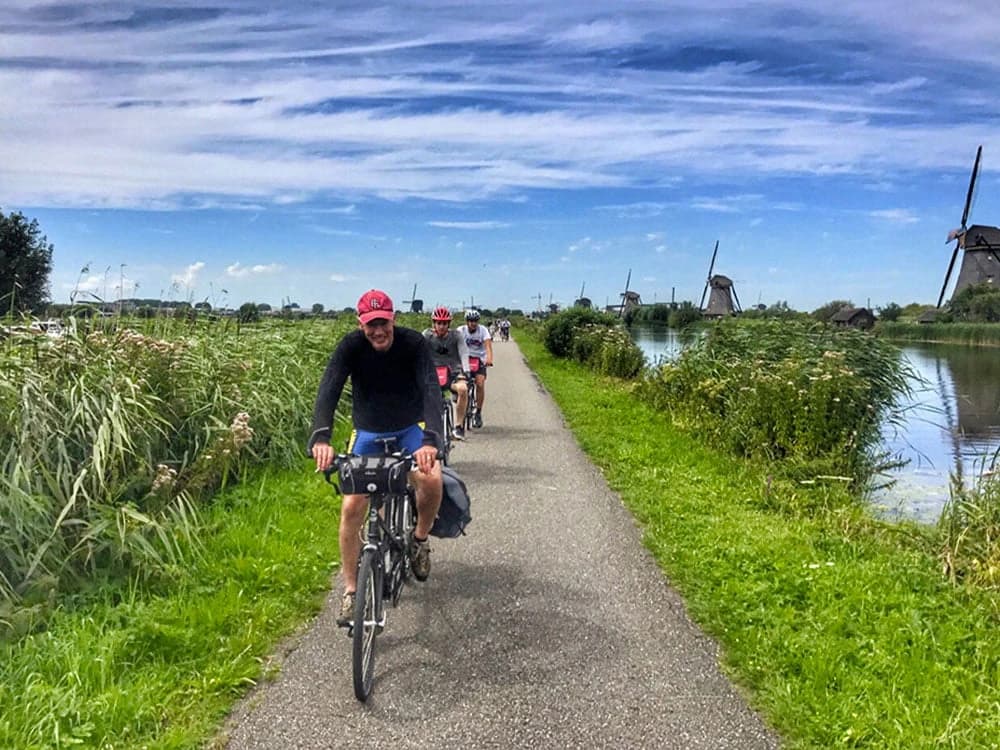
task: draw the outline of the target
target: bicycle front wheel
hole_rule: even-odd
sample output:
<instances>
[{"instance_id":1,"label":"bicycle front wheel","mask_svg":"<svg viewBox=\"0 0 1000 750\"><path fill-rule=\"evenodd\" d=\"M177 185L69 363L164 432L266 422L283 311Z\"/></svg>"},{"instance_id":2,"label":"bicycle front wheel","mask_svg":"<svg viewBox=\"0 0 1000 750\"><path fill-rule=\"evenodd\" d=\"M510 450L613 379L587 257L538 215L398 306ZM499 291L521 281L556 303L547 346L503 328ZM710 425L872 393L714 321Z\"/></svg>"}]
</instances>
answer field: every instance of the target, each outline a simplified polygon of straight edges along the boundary
<instances>
[{"instance_id":1,"label":"bicycle front wheel","mask_svg":"<svg viewBox=\"0 0 1000 750\"><path fill-rule=\"evenodd\" d=\"M454 429L453 408L452 402L449 400L445 402L443 409L443 424L444 434L442 442L444 447L442 454L442 461L446 466L448 463L452 442Z\"/></svg>"},{"instance_id":2,"label":"bicycle front wheel","mask_svg":"<svg viewBox=\"0 0 1000 750\"><path fill-rule=\"evenodd\" d=\"M352 653L353 682L356 698L360 701L366 701L371 692L374 672L375 638L381 627L379 620L382 609L380 602L381 594L381 569L373 551L367 549L363 554L359 565L354 617Z\"/></svg>"}]
</instances>

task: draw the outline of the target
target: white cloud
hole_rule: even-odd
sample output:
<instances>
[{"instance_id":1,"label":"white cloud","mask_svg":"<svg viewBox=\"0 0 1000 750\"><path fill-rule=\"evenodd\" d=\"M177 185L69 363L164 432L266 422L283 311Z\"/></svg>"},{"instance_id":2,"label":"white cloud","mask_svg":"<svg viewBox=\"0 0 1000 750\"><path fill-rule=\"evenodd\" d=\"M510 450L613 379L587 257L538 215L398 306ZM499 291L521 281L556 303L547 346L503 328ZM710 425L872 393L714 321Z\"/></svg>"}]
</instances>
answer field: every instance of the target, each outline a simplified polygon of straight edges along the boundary
<instances>
[{"instance_id":1,"label":"white cloud","mask_svg":"<svg viewBox=\"0 0 1000 750\"><path fill-rule=\"evenodd\" d=\"M441 228L466 229L473 230L492 229L508 227L510 224L499 221L477 221L471 222L449 221L428 221L426 225Z\"/></svg>"},{"instance_id":2,"label":"white cloud","mask_svg":"<svg viewBox=\"0 0 1000 750\"><path fill-rule=\"evenodd\" d=\"M182 288L192 288L196 283L199 272L207 265L203 262L199 261L188 266L181 272L171 276L172 282L176 285Z\"/></svg>"},{"instance_id":3,"label":"white cloud","mask_svg":"<svg viewBox=\"0 0 1000 750\"><path fill-rule=\"evenodd\" d=\"M281 264L276 263L266 264L258 264L248 267L243 266L237 261L226 268L226 274L232 277L241 278L253 275L268 275L276 273L280 271L284 268Z\"/></svg>"},{"instance_id":4,"label":"white cloud","mask_svg":"<svg viewBox=\"0 0 1000 750\"><path fill-rule=\"evenodd\" d=\"M876 219L885 221L896 224L912 224L920 221L919 217L914 214L910 209L884 209L882 210L876 210L869 212L870 216Z\"/></svg>"}]
</instances>

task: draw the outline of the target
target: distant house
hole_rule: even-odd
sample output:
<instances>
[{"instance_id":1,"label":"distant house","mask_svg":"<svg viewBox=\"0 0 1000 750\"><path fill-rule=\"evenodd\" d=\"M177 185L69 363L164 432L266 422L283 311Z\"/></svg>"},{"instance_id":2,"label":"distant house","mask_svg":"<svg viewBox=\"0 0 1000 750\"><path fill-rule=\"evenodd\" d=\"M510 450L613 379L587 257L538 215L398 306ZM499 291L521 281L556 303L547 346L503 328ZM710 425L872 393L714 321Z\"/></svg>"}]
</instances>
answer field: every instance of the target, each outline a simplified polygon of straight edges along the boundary
<instances>
[{"instance_id":1,"label":"distant house","mask_svg":"<svg viewBox=\"0 0 1000 750\"><path fill-rule=\"evenodd\" d=\"M923 311L917 318L917 322L920 324L929 324L937 322L937 319L941 311L936 308L930 308Z\"/></svg>"},{"instance_id":2,"label":"distant house","mask_svg":"<svg viewBox=\"0 0 1000 750\"><path fill-rule=\"evenodd\" d=\"M862 307L844 307L832 316L830 320L835 326L842 327L852 327L867 330L873 327L875 320L875 316L869 309Z\"/></svg>"}]
</instances>

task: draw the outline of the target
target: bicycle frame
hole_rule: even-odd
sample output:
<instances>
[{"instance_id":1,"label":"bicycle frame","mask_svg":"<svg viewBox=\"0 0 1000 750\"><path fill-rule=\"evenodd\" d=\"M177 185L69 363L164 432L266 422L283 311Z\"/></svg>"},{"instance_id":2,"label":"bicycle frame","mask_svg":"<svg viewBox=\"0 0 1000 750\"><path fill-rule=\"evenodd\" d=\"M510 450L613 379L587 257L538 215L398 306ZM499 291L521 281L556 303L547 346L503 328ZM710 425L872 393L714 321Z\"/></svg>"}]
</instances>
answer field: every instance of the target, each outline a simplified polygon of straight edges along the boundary
<instances>
[{"instance_id":1,"label":"bicycle frame","mask_svg":"<svg viewBox=\"0 0 1000 750\"><path fill-rule=\"evenodd\" d=\"M367 700L373 683L375 638L385 628L386 618L385 600L389 600L393 606L397 605L404 584L411 574L409 551L416 519L415 491L409 483L402 489L377 488L376 481L380 475L372 469L388 469L386 476L393 477L392 469L401 466L406 475L412 469L412 456L403 452L392 452L396 440L390 438L383 441L384 454L376 465L367 464L361 468L363 481L369 481L368 512L365 524L366 528L358 562L358 582L353 623L348 629L348 635L352 640L352 659L355 696L362 701ZM339 454L326 473L328 482L333 471L349 465L353 487L360 490L353 472L359 470L354 456Z\"/></svg>"}]
</instances>

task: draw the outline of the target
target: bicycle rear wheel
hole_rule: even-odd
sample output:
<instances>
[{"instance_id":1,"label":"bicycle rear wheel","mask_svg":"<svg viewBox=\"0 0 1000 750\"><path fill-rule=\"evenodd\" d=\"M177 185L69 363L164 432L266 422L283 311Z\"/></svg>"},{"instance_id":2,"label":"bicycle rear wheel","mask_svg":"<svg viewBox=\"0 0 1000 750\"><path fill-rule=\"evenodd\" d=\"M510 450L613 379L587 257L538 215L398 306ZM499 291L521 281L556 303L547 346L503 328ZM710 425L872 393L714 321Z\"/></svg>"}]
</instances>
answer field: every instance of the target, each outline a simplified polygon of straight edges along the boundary
<instances>
[{"instance_id":1,"label":"bicycle rear wheel","mask_svg":"<svg viewBox=\"0 0 1000 750\"><path fill-rule=\"evenodd\" d=\"M465 415L463 415L463 426L467 433L471 433L473 427L473 423L476 401L476 393L477 389L474 378L468 386L468 403Z\"/></svg>"},{"instance_id":2,"label":"bicycle rear wheel","mask_svg":"<svg viewBox=\"0 0 1000 750\"><path fill-rule=\"evenodd\" d=\"M402 577L404 582L410 579L412 572L410 556L410 551L414 542L414 532L417 518L415 496L415 492L411 486L400 499L399 506L399 529L403 542Z\"/></svg>"},{"instance_id":3,"label":"bicycle rear wheel","mask_svg":"<svg viewBox=\"0 0 1000 750\"><path fill-rule=\"evenodd\" d=\"M377 562L376 553L372 550L365 550L360 561L358 572L354 619L352 651L353 684L356 697L359 701L366 701L371 692L374 672L375 646L375 639L381 627L379 620L382 608L380 602L382 589L381 582L381 570Z\"/></svg>"}]
</instances>

